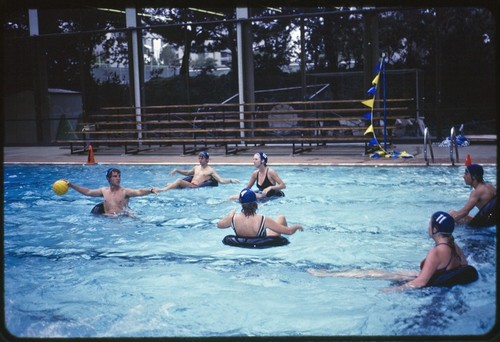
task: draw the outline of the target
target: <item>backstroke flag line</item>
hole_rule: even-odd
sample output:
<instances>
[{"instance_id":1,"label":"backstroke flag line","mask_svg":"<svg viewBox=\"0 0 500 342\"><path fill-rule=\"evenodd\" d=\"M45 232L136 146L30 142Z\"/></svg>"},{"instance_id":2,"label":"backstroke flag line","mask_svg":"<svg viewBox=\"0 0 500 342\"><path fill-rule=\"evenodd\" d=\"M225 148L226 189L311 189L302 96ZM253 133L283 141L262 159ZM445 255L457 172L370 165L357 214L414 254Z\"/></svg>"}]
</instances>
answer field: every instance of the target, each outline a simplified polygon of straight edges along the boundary
<instances>
[{"instance_id":1,"label":"backstroke flag line","mask_svg":"<svg viewBox=\"0 0 500 342\"><path fill-rule=\"evenodd\" d=\"M377 74L372 81L372 87L369 88L367 92L368 94L374 96L370 99L362 101L362 104L370 108L371 110L370 112L365 114L363 117L368 119L369 114L370 124L364 133L365 136L370 133L374 136L370 141L370 143L374 143L379 146L380 149L386 153L387 153L382 147L378 141L375 134L373 122L374 112L374 107L377 89L381 71L382 69L382 59L375 69L378 73Z\"/></svg>"},{"instance_id":2,"label":"backstroke flag line","mask_svg":"<svg viewBox=\"0 0 500 342\"><path fill-rule=\"evenodd\" d=\"M376 136L374 128L374 107L375 101L380 75L383 69L383 57L377 65L376 64L375 70L377 74L372 81L372 86L368 89L367 94L371 95L373 98L361 101L362 104L370 108L371 110L363 115L363 119L370 120L370 124L363 135L372 134L372 138L369 142L370 146L377 145L380 150L372 155L372 157L376 156L379 157L384 154L386 157L399 158L413 158L413 156L409 154L405 151L401 152L395 151L392 153L387 152L380 144ZM386 120L384 116L384 125ZM385 101L385 94L384 99Z\"/></svg>"}]
</instances>

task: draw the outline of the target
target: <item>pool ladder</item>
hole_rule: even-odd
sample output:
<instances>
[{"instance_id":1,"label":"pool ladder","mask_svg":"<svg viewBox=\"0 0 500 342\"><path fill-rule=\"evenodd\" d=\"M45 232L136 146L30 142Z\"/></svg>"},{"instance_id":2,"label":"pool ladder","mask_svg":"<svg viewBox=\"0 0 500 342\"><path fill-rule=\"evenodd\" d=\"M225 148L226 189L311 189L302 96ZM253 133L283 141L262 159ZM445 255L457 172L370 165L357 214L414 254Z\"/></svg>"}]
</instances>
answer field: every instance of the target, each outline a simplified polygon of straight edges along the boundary
<instances>
[{"instance_id":1,"label":"pool ladder","mask_svg":"<svg viewBox=\"0 0 500 342\"><path fill-rule=\"evenodd\" d=\"M424 132L424 147L423 145L424 160L426 161L426 165L429 166L429 160L427 154L427 147L429 147L431 155L432 161L433 163L434 161L434 156L432 148L432 144L428 127L425 127Z\"/></svg>"},{"instance_id":2,"label":"pool ladder","mask_svg":"<svg viewBox=\"0 0 500 342\"><path fill-rule=\"evenodd\" d=\"M457 140L456 137L455 129L453 126L450 131L450 140L451 138L450 145L450 159L453 167L455 165L455 161L453 155L453 148L455 148L456 156L456 160L457 164L459 161L458 146L456 140Z\"/></svg>"},{"instance_id":3,"label":"pool ladder","mask_svg":"<svg viewBox=\"0 0 500 342\"><path fill-rule=\"evenodd\" d=\"M427 167L429 165L429 161L427 153L428 146L430 151L432 162L434 162L434 156L432 146L432 144L428 127L425 127L424 132L424 148L423 152L424 154L424 159L426 162ZM456 128L452 127L450 133L450 160L453 167L455 164L455 159L453 153L453 148L455 148L456 158L456 162L459 162L458 145L457 147L456 138L456 134L455 129Z\"/></svg>"}]
</instances>

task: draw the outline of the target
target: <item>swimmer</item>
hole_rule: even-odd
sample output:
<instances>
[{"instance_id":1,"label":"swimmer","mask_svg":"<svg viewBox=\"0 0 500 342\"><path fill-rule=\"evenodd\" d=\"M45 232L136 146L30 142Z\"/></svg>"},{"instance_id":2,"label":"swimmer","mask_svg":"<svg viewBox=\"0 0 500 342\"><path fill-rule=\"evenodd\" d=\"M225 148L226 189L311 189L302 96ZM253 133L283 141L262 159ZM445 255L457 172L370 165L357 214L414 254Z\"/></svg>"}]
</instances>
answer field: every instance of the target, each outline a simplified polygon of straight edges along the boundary
<instances>
[{"instance_id":1,"label":"swimmer","mask_svg":"<svg viewBox=\"0 0 500 342\"><path fill-rule=\"evenodd\" d=\"M262 198L276 196L285 196L281 190L286 188L286 185L275 170L267 166L268 160L268 156L262 152L258 152L253 157L253 165L257 170L253 171L246 187L251 189L255 182L259 190L256 194L257 198ZM239 195L234 195L229 198L229 200L237 200Z\"/></svg>"},{"instance_id":2,"label":"swimmer","mask_svg":"<svg viewBox=\"0 0 500 342\"><path fill-rule=\"evenodd\" d=\"M199 165L194 166L191 170L184 170L174 169L169 173L170 177L176 173L186 176L192 176L192 181L187 181L183 179L178 179L175 181L166 185L165 187L158 189L158 192L162 192L167 191L172 189L185 188L194 188L198 187L203 183L212 179L216 180L217 182L222 184L233 183L239 183L238 179L225 179L219 176L214 168L208 165L209 159L210 157L208 152L203 151L198 154Z\"/></svg>"},{"instance_id":3,"label":"swimmer","mask_svg":"<svg viewBox=\"0 0 500 342\"><path fill-rule=\"evenodd\" d=\"M471 186L473 189L466 204L461 209L456 211L454 210L449 211L450 215L454 218L455 222L468 224L474 217L469 215L469 213L475 206L481 211L488 203L494 199L496 201L496 190L494 186L488 183L485 183L483 179L484 170L479 164L471 164L465 168L463 177L465 184ZM494 212L496 208L496 203L494 205L488 206L489 211ZM490 213L481 213L481 215L487 215Z\"/></svg>"},{"instance_id":4,"label":"swimmer","mask_svg":"<svg viewBox=\"0 0 500 342\"><path fill-rule=\"evenodd\" d=\"M380 270L358 270L333 272L325 270L320 270L308 269L307 272L318 277L339 277L362 278L374 278L395 281L404 281L407 282L397 288L401 290L409 288L420 288L432 283L434 279L440 275L468 264L461 248L455 242L452 234L455 226L454 220L448 213L440 211L432 214L428 227L428 235L435 241L435 246L428 252L426 258L420 263L420 272L405 271L399 272L391 272Z\"/></svg>"},{"instance_id":5,"label":"swimmer","mask_svg":"<svg viewBox=\"0 0 500 342\"><path fill-rule=\"evenodd\" d=\"M84 195L94 197L104 197L103 205L105 214L115 215L129 212L128 206L129 198L133 197L142 196L153 194L157 194L157 189L153 187L146 189L135 189L125 188L120 185L121 181L121 171L115 168L109 168L106 173L106 177L109 183L109 187L104 187L97 189L90 189L79 186L66 180L68 187L73 189Z\"/></svg>"},{"instance_id":6,"label":"swimmer","mask_svg":"<svg viewBox=\"0 0 500 342\"><path fill-rule=\"evenodd\" d=\"M217 227L222 229L232 227L237 237L260 237L279 236L283 234L289 235L293 234L298 230L303 231L303 227L299 224L288 226L285 216L281 215L274 220L270 218L256 213L258 207L256 194L251 189L245 188L240 192L239 199L242 208L240 213L236 213L236 210L233 210L218 222Z\"/></svg>"}]
</instances>

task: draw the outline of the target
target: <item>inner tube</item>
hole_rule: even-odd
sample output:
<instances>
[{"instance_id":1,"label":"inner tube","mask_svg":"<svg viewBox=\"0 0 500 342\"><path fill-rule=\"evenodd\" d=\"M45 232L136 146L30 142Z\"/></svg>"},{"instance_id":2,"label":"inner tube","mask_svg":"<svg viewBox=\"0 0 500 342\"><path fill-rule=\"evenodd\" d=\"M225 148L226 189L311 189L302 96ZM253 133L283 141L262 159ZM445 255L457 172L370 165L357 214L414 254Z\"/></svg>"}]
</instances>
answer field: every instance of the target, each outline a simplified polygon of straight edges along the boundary
<instances>
[{"instance_id":1,"label":"inner tube","mask_svg":"<svg viewBox=\"0 0 500 342\"><path fill-rule=\"evenodd\" d=\"M211 178L207 180L198 185L197 187L202 187L211 186L215 187L218 186L218 181L213 178ZM182 179L185 181L190 182L191 182L193 177L194 176L188 176Z\"/></svg>"},{"instance_id":2,"label":"inner tube","mask_svg":"<svg viewBox=\"0 0 500 342\"><path fill-rule=\"evenodd\" d=\"M105 213L104 206L103 202L100 203L96 205L92 208L91 213L97 215L103 214Z\"/></svg>"},{"instance_id":3,"label":"inner tube","mask_svg":"<svg viewBox=\"0 0 500 342\"><path fill-rule=\"evenodd\" d=\"M289 240L281 236L257 237L241 237L233 235L226 235L222 241L225 245L244 248L261 249L273 247L282 246L289 244Z\"/></svg>"},{"instance_id":4,"label":"inner tube","mask_svg":"<svg viewBox=\"0 0 500 342\"><path fill-rule=\"evenodd\" d=\"M432 277L429 281L426 286L450 287L456 285L462 285L474 282L478 279L478 272L474 267L470 265L462 266L457 268Z\"/></svg>"},{"instance_id":5,"label":"inner tube","mask_svg":"<svg viewBox=\"0 0 500 342\"><path fill-rule=\"evenodd\" d=\"M477 228L481 228L490 227L496 225L496 195L484 206L478 212L472 219L468 224L469 227Z\"/></svg>"},{"instance_id":6,"label":"inner tube","mask_svg":"<svg viewBox=\"0 0 500 342\"><path fill-rule=\"evenodd\" d=\"M280 190L272 190L267 193L266 197L264 197L258 198L257 202L262 203L267 202L267 201L281 197L285 197L285 194ZM259 193L261 193L260 190Z\"/></svg>"}]
</instances>

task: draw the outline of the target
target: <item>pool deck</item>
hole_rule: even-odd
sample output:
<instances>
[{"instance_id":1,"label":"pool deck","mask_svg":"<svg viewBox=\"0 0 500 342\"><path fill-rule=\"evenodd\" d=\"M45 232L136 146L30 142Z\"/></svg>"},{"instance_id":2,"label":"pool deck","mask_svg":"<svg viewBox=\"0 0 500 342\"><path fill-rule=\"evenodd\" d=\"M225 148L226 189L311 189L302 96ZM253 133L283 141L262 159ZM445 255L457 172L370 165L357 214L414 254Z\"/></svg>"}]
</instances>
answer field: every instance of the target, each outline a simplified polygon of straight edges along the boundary
<instances>
[{"instance_id":1,"label":"pool deck","mask_svg":"<svg viewBox=\"0 0 500 342\"><path fill-rule=\"evenodd\" d=\"M251 147L236 154L225 154L224 148L215 148L211 147L207 149L211 156L210 161L211 165L224 164L252 164L252 155L259 151L264 151L269 155L269 165L356 165L365 166L388 165L401 166L452 165L449 147L440 147L436 144L432 144L433 160L430 149L427 149L428 164L424 156L424 148L423 144L396 144L387 148L389 152L397 151L401 152L405 151L414 158L372 158L365 154L365 145L347 144L335 144L313 148L309 151L298 154L292 154L292 146L263 146ZM183 155L182 147L174 146L167 147L156 147L134 154L125 154L124 147L110 148L106 147L94 149L94 160L98 164L198 164L197 158L194 154ZM89 157L88 153L71 154L69 147L54 146L38 147L3 147L3 164L86 164ZM495 141L473 143L466 147L458 147L458 160L454 149L453 151L454 166L464 165L468 153L473 163L497 166L497 144L495 136Z\"/></svg>"}]
</instances>

